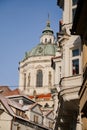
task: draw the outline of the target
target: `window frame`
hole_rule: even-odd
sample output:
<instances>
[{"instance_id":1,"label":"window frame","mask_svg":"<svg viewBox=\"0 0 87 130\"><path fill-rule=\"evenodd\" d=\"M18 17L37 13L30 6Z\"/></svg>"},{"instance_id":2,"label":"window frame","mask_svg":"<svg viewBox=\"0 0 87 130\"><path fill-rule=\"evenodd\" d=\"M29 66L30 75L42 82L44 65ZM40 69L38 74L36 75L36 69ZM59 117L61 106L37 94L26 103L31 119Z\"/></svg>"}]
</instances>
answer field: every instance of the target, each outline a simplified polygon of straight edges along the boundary
<instances>
[{"instance_id":1,"label":"window frame","mask_svg":"<svg viewBox=\"0 0 87 130\"><path fill-rule=\"evenodd\" d=\"M80 48L79 47L70 48L70 75L74 76L74 75L77 75L80 74ZM78 70L76 71L76 69L74 68L74 66L73 66L73 61L78 60ZM79 50L79 54L73 56L73 52L74 50ZM74 69L75 69L75 70ZM78 72L77 71L78 71Z\"/></svg>"},{"instance_id":2,"label":"window frame","mask_svg":"<svg viewBox=\"0 0 87 130\"><path fill-rule=\"evenodd\" d=\"M49 128L53 129L53 122L51 121L49 121Z\"/></svg>"},{"instance_id":3,"label":"window frame","mask_svg":"<svg viewBox=\"0 0 87 130\"><path fill-rule=\"evenodd\" d=\"M36 87L43 87L43 72L40 68L38 71L37 69L36 80Z\"/></svg>"},{"instance_id":4,"label":"window frame","mask_svg":"<svg viewBox=\"0 0 87 130\"><path fill-rule=\"evenodd\" d=\"M77 3L73 3L73 0L72 1L72 6L71 4L72 8L72 21L73 21L75 13L77 7Z\"/></svg>"},{"instance_id":5,"label":"window frame","mask_svg":"<svg viewBox=\"0 0 87 130\"><path fill-rule=\"evenodd\" d=\"M30 87L31 79L31 73L29 71L28 78L28 87Z\"/></svg>"},{"instance_id":6,"label":"window frame","mask_svg":"<svg viewBox=\"0 0 87 130\"><path fill-rule=\"evenodd\" d=\"M49 71L48 78L49 79L48 82L49 86L52 86L52 75L51 71Z\"/></svg>"},{"instance_id":7,"label":"window frame","mask_svg":"<svg viewBox=\"0 0 87 130\"><path fill-rule=\"evenodd\" d=\"M36 115L34 115L34 122L37 123L38 123L38 116Z\"/></svg>"},{"instance_id":8,"label":"window frame","mask_svg":"<svg viewBox=\"0 0 87 130\"><path fill-rule=\"evenodd\" d=\"M80 74L79 73L79 59L73 59L72 62L72 75ZM76 64L76 62L77 62L77 63Z\"/></svg>"},{"instance_id":9,"label":"window frame","mask_svg":"<svg viewBox=\"0 0 87 130\"><path fill-rule=\"evenodd\" d=\"M72 6L77 5L78 0L72 0Z\"/></svg>"},{"instance_id":10,"label":"window frame","mask_svg":"<svg viewBox=\"0 0 87 130\"><path fill-rule=\"evenodd\" d=\"M24 73L24 91L26 88L26 73Z\"/></svg>"}]
</instances>

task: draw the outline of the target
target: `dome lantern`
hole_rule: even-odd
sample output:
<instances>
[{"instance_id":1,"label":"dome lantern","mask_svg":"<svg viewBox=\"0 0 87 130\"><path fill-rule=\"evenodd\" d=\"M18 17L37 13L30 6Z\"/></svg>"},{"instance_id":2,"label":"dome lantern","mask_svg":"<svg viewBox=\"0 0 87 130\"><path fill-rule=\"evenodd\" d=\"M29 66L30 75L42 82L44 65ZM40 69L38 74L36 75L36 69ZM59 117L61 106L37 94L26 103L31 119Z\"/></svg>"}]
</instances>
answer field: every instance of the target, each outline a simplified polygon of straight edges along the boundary
<instances>
[{"instance_id":1,"label":"dome lantern","mask_svg":"<svg viewBox=\"0 0 87 130\"><path fill-rule=\"evenodd\" d=\"M54 33L52 29L50 27L50 21L48 16L48 20L47 20L45 29L42 31L42 34L40 38L40 43L47 44L48 43L53 44L54 42Z\"/></svg>"}]
</instances>

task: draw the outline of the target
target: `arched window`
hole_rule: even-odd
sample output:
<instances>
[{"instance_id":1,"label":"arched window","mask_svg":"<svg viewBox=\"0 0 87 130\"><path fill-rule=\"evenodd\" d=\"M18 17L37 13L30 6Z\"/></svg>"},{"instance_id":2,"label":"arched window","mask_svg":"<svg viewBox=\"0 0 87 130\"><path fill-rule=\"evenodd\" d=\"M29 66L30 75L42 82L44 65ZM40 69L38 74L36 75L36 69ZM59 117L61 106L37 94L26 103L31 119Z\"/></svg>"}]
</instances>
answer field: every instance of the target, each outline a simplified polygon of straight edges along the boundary
<instances>
[{"instance_id":1,"label":"arched window","mask_svg":"<svg viewBox=\"0 0 87 130\"><path fill-rule=\"evenodd\" d=\"M48 80L49 78L49 86L53 85L52 84L51 82L52 78L51 71L49 71Z\"/></svg>"},{"instance_id":2,"label":"arched window","mask_svg":"<svg viewBox=\"0 0 87 130\"><path fill-rule=\"evenodd\" d=\"M45 43L47 43L47 38L45 38Z\"/></svg>"},{"instance_id":3,"label":"arched window","mask_svg":"<svg viewBox=\"0 0 87 130\"><path fill-rule=\"evenodd\" d=\"M24 73L24 91L26 88L26 73Z\"/></svg>"},{"instance_id":4,"label":"arched window","mask_svg":"<svg viewBox=\"0 0 87 130\"><path fill-rule=\"evenodd\" d=\"M52 41L50 38L49 42L51 43Z\"/></svg>"},{"instance_id":5,"label":"arched window","mask_svg":"<svg viewBox=\"0 0 87 130\"><path fill-rule=\"evenodd\" d=\"M28 87L30 87L31 76L29 72L28 79Z\"/></svg>"},{"instance_id":6,"label":"arched window","mask_svg":"<svg viewBox=\"0 0 87 130\"><path fill-rule=\"evenodd\" d=\"M43 75L42 70L38 70L37 72L36 79L36 87L42 87L43 85Z\"/></svg>"}]
</instances>

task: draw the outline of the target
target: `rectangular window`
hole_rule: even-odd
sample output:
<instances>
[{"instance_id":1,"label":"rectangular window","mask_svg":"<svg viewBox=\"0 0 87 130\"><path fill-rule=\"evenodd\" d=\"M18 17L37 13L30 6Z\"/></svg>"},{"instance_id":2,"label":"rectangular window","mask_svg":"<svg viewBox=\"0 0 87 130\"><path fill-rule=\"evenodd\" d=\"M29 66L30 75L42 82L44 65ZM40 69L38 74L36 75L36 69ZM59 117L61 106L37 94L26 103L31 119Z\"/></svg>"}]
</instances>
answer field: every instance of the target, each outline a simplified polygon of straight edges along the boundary
<instances>
[{"instance_id":1,"label":"rectangular window","mask_svg":"<svg viewBox=\"0 0 87 130\"><path fill-rule=\"evenodd\" d=\"M75 14L77 6L77 4L78 0L72 0L72 21L73 21Z\"/></svg>"},{"instance_id":2,"label":"rectangular window","mask_svg":"<svg viewBox=\"0 0 87 130\"><path fill-rule=\"evenodd\" d=\"M37 123L38 123L38 116L34 115L34 122Z\"/></svg>"},{"instance_id":3,"label":"rectangular window","mask_svg":"<svg viewBox=\"0 0 87 130\"><path fill-rule=\"evenodd\" d=\"M20 130L20 126L17 126L17 130Z\"/></svg>"},{"instance_id":4,"label":"rectangular window","mask_svg":"<svg viewBox=\"0 0 87 130\"><path fill-rule=\"evenodd\" d=\"M51 128L52 130L53 126L53 122L49 121L49 128Z\"/></svg>"},{"instance_id":5,"label":"rectangular window","mask_svg":"<svg viewBox=\"0 0 87 130\"><path fill-rule=\"evenodd\" d=\"M16 111L17 116L21 115L20 114L20 112L17 108Z\"/></svg>"},{"instance_id":6,"label":"rectangular window","mask_svg":"<svg viewBox=\"0 0 87 130\"><path fill-rule=\"evenodd\" d=\"M72 0L72 5L76 5L78 1L79 0Z\"/></svg>"},{"instance_id":7,"label":"rectangular window","mask_svg":"<svg viewBox=\"0 0 87 130\"><path fill-rule=\"evenodd\" d=\"M72 11L72 20L73 20L75 15L76 9L77 8L73 8Z\"/></svg>"},{"instance_id":8,"label":"rectangular window","mask_svg":"<svg viewBox=\"0 0 87 130\"><path fill-rule=\"evenodd\" d=\"M76 50L72 50L72 56L75 57L73 56L78 56L79 54L79 49L74 49Z\"/></svg>"},{"instance_id":9,"label":"rectangular window","mask_svg":"<svg viewBox=\"0 0 87 130\"><path fill-rule=\"evenodd\" d=\"M78 74L79 74L79 59L75 59L73 60L72 61L72 71L73 75Z\"/></svg>"},{"instance_id":10,"label":"rectangular window","mask_svg":"<svg viewBox=\"0 0 87 130\"><path fill-rule=\"evenodd\" d=\"M70 68L70 73L73 75L79 74L80 72L80 49L78 48L72 48L70 52L71 57L70 55L71 59L70 57L71 60L70 65L71 70Z\"/></svg>"}]
</instances>

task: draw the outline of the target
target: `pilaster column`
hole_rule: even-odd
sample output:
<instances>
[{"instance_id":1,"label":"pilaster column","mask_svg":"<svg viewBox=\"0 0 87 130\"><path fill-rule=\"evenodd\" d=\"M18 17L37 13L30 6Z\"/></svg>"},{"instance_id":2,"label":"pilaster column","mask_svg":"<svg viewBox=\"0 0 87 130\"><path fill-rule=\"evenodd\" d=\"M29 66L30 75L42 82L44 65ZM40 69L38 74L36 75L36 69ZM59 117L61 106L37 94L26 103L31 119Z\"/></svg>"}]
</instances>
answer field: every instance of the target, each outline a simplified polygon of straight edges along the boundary
<instances>
[{"instance_id":1,"label":"pilaster column","mask_svg":"<svg viewBox=\"0 0 87 130\"><path fill-rule=\"evenodd\" d=\"M82 125L81 118L81 114L79 114L77 118L76 130L82 130Z\"/></svg>"}]
</instances>

